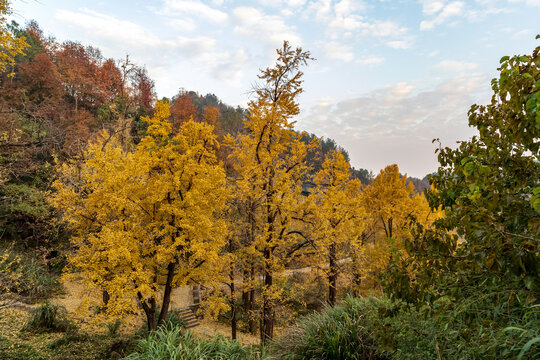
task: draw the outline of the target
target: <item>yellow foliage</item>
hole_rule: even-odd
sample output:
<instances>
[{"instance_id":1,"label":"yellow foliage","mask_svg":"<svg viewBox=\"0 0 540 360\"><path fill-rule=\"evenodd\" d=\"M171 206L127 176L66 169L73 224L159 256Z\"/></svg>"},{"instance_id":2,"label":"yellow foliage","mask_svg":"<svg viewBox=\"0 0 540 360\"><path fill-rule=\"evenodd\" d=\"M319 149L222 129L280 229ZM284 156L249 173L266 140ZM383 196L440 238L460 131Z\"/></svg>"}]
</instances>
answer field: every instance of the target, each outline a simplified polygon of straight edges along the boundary
<instances>
[{"instance_id":1,"label":"yellow foliage","mask_svg":"<svg viewBox=\"0 0 540 360\"><path fill-rule=\"evenodd\" d=\"M132 152L125 152L115 141L99 141L88 146L83 163L65 164L59 168L60 179L53 184L57 191L52 197L53 204L62 211L74 230L73 244L76 250L69 260L72 270L82 273L89 288L108 292L110 299L106 305L107 314L113 318L135 310L136 299L146 308L155 309L155 302L160 298L162 286L172 287L194 281L211 284L220 279L205 269L206 264L219 264L219 252L224 245L226 226L219 216L224 209L226 198L224 170L215 157L215 151L218 145L211 125L187 121L173 138L169 117L168 104L157 102L154 117L143 119L150 124L146 135Z\"/></svg>"},{"instance_id":2,"label":"yellow foliage","mask_svg":"<svg viewBox=\"0 0 540 360\"><path fill-rule=\"evenodd\" d=\"M238 200L249 205L249 223L254 227L250 231L251 237L244 254L250 257L250 261L258 261L258 265L263 269L262 314L263 320L262 341L272 337L273 330L274 305L281 299L282 290L273 282L274 276L282 273L286 264L290 259L290 251L302 240L297 224L303 216L305 199L301 194L303 181L306 177L308 169L305 159L308 152L315 144L306 144L300 140L302 135L294 132L291 118L300 111L295 98L302 90L301 72L297 71L298 67L305 64L311 57L299 48L293 50L286 41L283 48L278 50L278 59L276 67L264 69L259 77L265 83L256 89L257 99L249 103L248 120L245 124L248 134L239 136L234 140L227 138L233 149L231 157L236 161L236 170L238 174L236 184Z\"/></svg>"},{"instance_id":3,"label":"yellow foliage","mask_svg":"<svg viewBox=\"0 0 540 360\"><path fill-rule=\"evenodd\" d=\"M391 259L392 253L401 251L405 240L410 234L410 225L413 220L427 227L438 217L443 215L437 212L432 212L424 195L415 193L413 185L407 182L407 175L400 176L398 165L388 165L374 180L372 184L365 188L361 200L361 205L365 211L366 217L365 230L360 238L361 244L353 254L354 261L353 268L356 276L375 284L379 273L385 269Z\"/></svg>"},{"instance_id":4,"label":"yellow foliage","mask_svg":"<svg viewBox=\"0 0 540 360\"><path fill-rule=\"evenodd\" d=\"M340 151L331 151L327 156L320 171L315 175L314 180L317 185L315 192L311 197L315 204L316 214L312 233L315 251L314 265L321 267L325 270L329 284L329 304L335 304L337 278L342 268L348 260L351 248L357 246L356 239L360 237L364 229L365 223L361 220L365 217L363 213L363 208L359 207L359 198L361 187L359 180L350 180L350 165Z\"/></svg>"},{"instance_id":5,"label":"yellow foliage","mask_svg":"<svg viewBox=\"0 0 540 360\"><path fill-rule=\"evenodd\" d=\"M6 26L7 16L11 14L11 8L8 0L0 0L0 73L6 72L10 66L14 65L16 56L24 54L23 50L29 46L26 42L24 37L16 38L9 32ZM10 72L10 76L14 75Z\"/></svg>"}]
</instances>

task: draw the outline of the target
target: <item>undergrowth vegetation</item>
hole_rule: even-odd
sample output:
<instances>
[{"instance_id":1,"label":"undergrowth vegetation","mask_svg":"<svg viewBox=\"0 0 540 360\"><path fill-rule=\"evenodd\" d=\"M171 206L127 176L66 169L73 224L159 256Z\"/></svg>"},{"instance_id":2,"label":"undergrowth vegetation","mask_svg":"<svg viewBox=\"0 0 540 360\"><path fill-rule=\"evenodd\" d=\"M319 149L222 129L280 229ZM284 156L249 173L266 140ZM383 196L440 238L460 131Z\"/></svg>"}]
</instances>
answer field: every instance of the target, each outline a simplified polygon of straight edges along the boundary
<instances>
[{"instance_id":1,"label":"undergrowth vegetation","mask_svg":"<svg viewBox=\"0 0 540 360\"><path fill-rule=\"evenodd\" d=\"M27 302L35 302L49 297L60 290L59 277L62 267L61 261L57 259L57 263L48 264L43 260L44 256L38 251L24 251L17 250L12 246L8 246L0 249L0 300L10 297Z\"/></svg>"},{"instance_id":2,"label":"undergrowth vegetation","mask_svg":"<svg viewBox=\"0 0 540 360\"><path fill-rule=\"evenodd\" d=\"M227 107L213 93L203 96L182 90L175 97L158 100L148 73L128 60L105 59L98 49L70 41L59 43L32 23L23 28L5 23L11 13L9 0L0 0L0 360L77 360L100 359L152 360L257 359L445 360L540 359L540 45L529 55L505 56L500 59L499 76L491 81L493 96L488 104L470 106L468 123L477 134L455 146L435 149L439 164L422 194L394 163L375 176L352 169L347 152L331 140L293 130L300 110L299 96L303 91L303 67L313 60L311 53L284 41L274 66L261 71L246 110ZM199 317L211 315L228 325L194 321L194 306ZM67 297L56 297L62 290L59 279L64 270L72 281L64 283ZM260 347L235 340L241 331L253 343L259 335ZM206 337L194 334L227 333L234 341L222 335ZM187 332L187 324L201 327Z\"/></svg>"},{"instance_id":3,"label":"undergrowth vegetation","mask_svg":"<svg viewBox=\"0 0 540 360\"><path fill-rule=\"evenodd\" d=\"M26 331L44 331L49 330L63 332L74 328L74 326L67 318L67 312L65 307L52 304L45 300L45 303L39 307L32 310L29 316L28 320L23 329Z\"/></svg>"},{"instance_id":4,"label":"undergrowth vegetation","mask_svg":"<svg viewBox=\"0 0 540 360\"><path fill-rule=\"evenodd\" d=\"M242 345L239 341L230 340L220 335L210 339L203 339L196 337L191 331L184 331L181 327L175 326L170 323L151 332L146 338L138 340L136 352L123 359L128 360L194 360L207 359L234 360L265 359L264 354L256 347Z\"/></svg>"},{"instance_id":5,"label":"undergrowth vegetation","mask_svg":"<svg viewBox=\"0 0 540 360\"><path fill-rule=\"evenodd\" d=\"M351 297L341 306L330 308L321 313L308 316L302 319L280 339L273 343L270 351L275 359L299 360L304 359L336 359L377 360L390 359L402 360L425 359L538 359L540 355L540 318L538 314L538 307L524 308L523 317L505 317L501 312L496 318L476 307L464 308L468 305L452 303L446 298L430 306L417 308L403 302L388 299L384 297L356 298ZM480 318L473 311L479 311L487 316Z\"/></svg>"},{"instance_id":6,"label":"undergrowth vegetation","mask_svg":"<svg viewBox=\"0 0 540 360\"><path fill-rule=\"evenodd\" d=\"M294 360L307 359L350 359L354 360L373 359L389 359L383 355L379 353L375 336L379 326L376 327L380 315L376 314L379 309L387 308L391 305L389 301L372 298L354 300L350 297L344 305L326 309L326 311L300 319L295 327L291 329L281 338L272 345L273 353L273 358Z\"/></svg>"}]
</instances>

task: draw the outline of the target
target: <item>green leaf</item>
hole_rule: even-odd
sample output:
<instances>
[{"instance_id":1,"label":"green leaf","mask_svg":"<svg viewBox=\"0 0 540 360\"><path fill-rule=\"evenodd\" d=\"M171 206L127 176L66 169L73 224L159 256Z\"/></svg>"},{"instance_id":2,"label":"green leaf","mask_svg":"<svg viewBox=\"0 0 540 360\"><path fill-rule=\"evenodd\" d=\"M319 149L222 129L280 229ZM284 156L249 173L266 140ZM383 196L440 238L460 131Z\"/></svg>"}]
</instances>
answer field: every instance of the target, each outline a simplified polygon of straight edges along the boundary
<instances>
[{"instance_id":1,"label":"green leaf","mask_svg":"<svg viewBox=\"0 0 540 360\"><path fill-rule=\"evenodd\" d=\"M531 110L535 107L536 103L535 99L531 97L526 103L526 108L527 110Z\"/></svg>"},{"instance_id":2,"label":"green leaf","mask_svg":"<svg viewBox=\"0 0 540 360\"><path fill-rule=\"evenodd\" d=\"M504 63L502 62L509 60L509 56L504 56L500 59L500 63Z\"/></svg>"},{"instance_id":3,"label":"green leaf","mask_svg":"<svg viewBox=\"0 0 540 360\"><path fill-rule=\"evenodd\" d=\"M521 56L517 59L521 62L529 62L529 60L530 60L528 56Z\"/></svg>"},{"instance_id":4,"label":"green leaf","mask_svg":"<svg viewBox=\"0 0 540 360\"><path fill-rule=\"evenodd\" d=\"M535 337L527 342L521 350L517 358L519 360L521 360L523 356L529 349L533 344L540 341L540 337Z\"/></svg>"},{"instance_id":5,"label":"green leaf","mask_svg":"<svg viewBox=\"0 0 540 360\"><path fill-rule=\"evenodd\" d=\"M517 331L521 331L522 333L528 331L526 330L518 327L512 326L510 326L505 328L501 331L506 332L515 330Z\"/></svg>"}]
</instances>

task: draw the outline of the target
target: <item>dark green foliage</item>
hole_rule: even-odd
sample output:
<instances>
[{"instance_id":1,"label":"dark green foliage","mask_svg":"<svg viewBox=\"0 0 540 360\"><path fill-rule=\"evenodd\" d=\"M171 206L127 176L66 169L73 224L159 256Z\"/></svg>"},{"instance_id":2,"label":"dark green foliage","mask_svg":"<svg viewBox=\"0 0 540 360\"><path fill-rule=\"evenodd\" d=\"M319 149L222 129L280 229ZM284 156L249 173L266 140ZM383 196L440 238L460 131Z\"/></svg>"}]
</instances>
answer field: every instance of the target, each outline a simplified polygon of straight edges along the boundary
<instances>
[{"instance_id":1,"label":"dark green foliage","mask_svg":"<svg viewBox=\"0 0 540 360\"><path fill-rule=\"evenodd\" d=\"M17 239L20 245L29 246L33 247L49 243L55 239L61 230L57 226L50 207L46 202L45 197L45 192L37 187L29 184L12 182L0 186L0 197L2 200L0 203L0 232L6 239Z\"/></svg>"},{"instance_id":2,"label":"dark green foliage","mask_svg":"<svg viewBox=\"0 0 540 360\"><path fill-rule=\"evenodd\" d=\"M48 344L48 349L55 350L61 347L71 345L74 343L86 342L89 341L90 337L88 334L77 332L79 331L68 331L65 335L58 339Z\"/></svg>"},{"instance_id":3,"label":"dark green foliage","mask_svg":"<svg viewBox=\"0 0 540 360\"><path fill-rule=\"evenodd\" d=\"M304 359L349 359L353 360L376 359L390 359L378 351L378 345L376 341L377 332L380 328L380 319L377 310L390 303L373 298L369 299L356 299L348 298L344 305L327 309L321 313L302 318L295 327L289 330L287 334L272 344L271 349L272 358L279 359L299 360Z\"/></svg>"},{"instance_id":4,"label":"dark green foliage","mask_svg":"<svg viewBox=\"0 0 540 360\"><path fill-rule=\"evenodd\" d=\"M109 334L105 335L89 334L77 331L68 331L61 337L53 341L47 345L48 355L47 359L68 360L111 359L118 359L132 352L134 348L134 338L123 338L115 336Z\"/></svg>"},{"instance_id":5,"label":"dark green foliage","mask_svg":"<svg viewBox=\"0 0 540 360\"><path fill-rule=\"evenodd\" d=\"M426 192L432 208L442 207L446 217L437 221L435 230L417 227L411 241L406 243L407 256L402 259L395 259L386 277L387 290L394 295L415 302L433 301L442 296L448 296L458 302L478 295L505 294L485 302L486 311L499 304L517 307L511 316L521 317L523 311L540 297L540 214L535 208L535 193L540 191L540 154L538 150L540 142L540 46L529 56L516 56L502 61L500 79L492 81L494 93L492 103L486 106L473 106L470 111L469 124L478 128L481 135L461 144L457 149L443 148L439 154L440 166L438 172L429 177L437 190ZM410 275L414 271L414 280Z\"/></svg>"},{"instance_id":6,"label":"dark green foliage","mask_svg":"<svg viewBox=\"0 0 540 360\"><path fill-rule=\"evenodd\" d=\"M120 319L116 319L114 322L107 324L108 332L110 336L116 336L117 333L122 323Z\"/></svg>"},{"instance_id":7,"label":"dark green foliage","mask_svg":"<svg viewBox=\"0 0 540 360\"><path fill-rule=\"evenodd\" d=\"M428 177L437 190L426 193L432 208L442 207L446 216L435 223L435 228L427 229L417 225L410 240L405 243L406 257L396 252L383 281L386 293L414 304L435 327L435 336L439 339L437 356L452 359L478 359L507 358L538 358L540 347L540 319L537 311L540 294L540 209L536 209L536 198L540 193L540 46L531 55L501 58L500 78L491 81L494 93L491 103L486 106L473 105L469 113L469 124L478 129L479 135L459 145L457 149L444 148L439 151L440 166L437 172ZM413 355L404 354L401 358L416 359Z\"/></svg>"},{"instance_id":8,"label":"dark green foliage","mask_svg":"<svg viewBox=\"0 0 540 360\"><path fill-rule=\"evenodd\" d=\"M127 360L172 360L176 359L180 360L220 359L224 360L263 359L264 357L256 348L249 346L242 345L238 342L227 339L222 336L218 335L209 340L200 339L196 337L189 331L184 331L180 328L175 326L168 325L163 326L152 332L145 338L138 341L136 352L125 358Z\"/></svg>"},{"instance_id":9,"label":"dark green foliage","mask_svg":"<svg viewBox=\"0 0 540 360\"><path fill-rule=\"evenodd\" d=\"M11 344L5 347L1 340L0 342L0 358L3 360L30 360L28 359L37 360L50 360L50 357L46 356L46 355L39 352L35 349L30 346L23 344ZM9 346L13 347L8 351Z\"/></svg>"},{"instance_id":10,"label":"dark green foliage","mask_svg":"<svg viewBox=\"0 0 540 360\"><path fill-rule=\"evenodd\" d=\"M308 153L306 157L306 162L310 167L313 174L320 170L324 161L326 155L331 151L340 151L348 162L351 160L347 150L337 144L335 140L328 138L320 138L311 133L303 132L302 134L301 141L308 144L317 139L319 139L318 146ZM351 168L352 178L358 178L363 184L367 184L371 182L372 175L368 170Z\"/></svg>"},{"instance_id":11,"label":"dark green foliage","mask_svg":"<svg viewBox=\"0 0 540 360\"><path fill-rule=\"evenodd\" d=\"M354 179L359 179L363 185L370 185L374 177L374 175L372 172L362 168L358 169L357 169L353 167L351 169L351 177Z\"/></svg>"},{"instance_id":12,"label":"dark green foliage","mask_svg":"<svg viewBox=\"0 0 540 360\"><path fill-rule=\"evenodd\" d=\"M219 126L223 134L230 134L234 136L245 131L244 124L246 110L240 107L234 108L224 103L214 94L201 95L194 91L187 91L193 102L197 110L198 116L201 120L205 107L210 106L216 107L220 111ZM182 93L184 90L180 90Z\"/></svg>"},{"instance_id":13,"label":"dark green foliage","mask_svg":"<svg viewBox=\"0 0 540 360\"><path fill-rule=\"evenodd\" d=\"M311 315L302 319L281 338L272 344L270 351L274 359L386 359L405 360L428 359L516 359L523 350L522 359L537 359L540 354L539 337L540 339L540 318L532 307L525 318L506 318L503 310L498 308L500 315L496 320L476 316L475 312L485 313L485 309L476 305L475 300L484 301L481 296L477 299L471 299L468 303L456 304L443 297L431 305L419 308L400 301L392 301L386 298L348 298L342 306L330 308L319 314Z\"/></svg>"},{"instance_id":14,"label":"dark green foliage","mask_svg":"<svg viewBox=\"0 0 540 360\"><path fill-rule=\"evenodd\" d=\"M72 323L67 320L67 312L64 307L51 304L46 300L45 303L39 307L33 310L29 316L28 320L23 329L23 331L45 331L49 330L63 332L74 328Z\"/></svg>"}]
</instances>

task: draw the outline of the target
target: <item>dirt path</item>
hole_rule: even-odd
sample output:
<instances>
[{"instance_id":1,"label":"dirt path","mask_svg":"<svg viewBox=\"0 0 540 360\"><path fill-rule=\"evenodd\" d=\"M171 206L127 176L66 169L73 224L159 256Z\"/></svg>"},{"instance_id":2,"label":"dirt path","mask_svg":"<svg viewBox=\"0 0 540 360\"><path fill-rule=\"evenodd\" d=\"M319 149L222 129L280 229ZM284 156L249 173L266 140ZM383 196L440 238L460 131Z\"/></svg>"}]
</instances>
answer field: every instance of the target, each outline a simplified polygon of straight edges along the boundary
<instances>
[{"instance_id":1,"label":"dirt path","mask_svg":"<svg viewBox=\"0 0 540 360\"><path fill-rule=\"evenodd\" d=\"M81 282L74 280L62 281L65 293L57 297L50 299L51 303L65 307L69 314L76 314L83 301L83 297L88 295L88 290ZM207 336L212 337L218 334L231 338L231 330L229 326L210 319L202 319L199 326L189 329L194 333L201 336ZM174 289L171 295L171 309L180 309L191 305L191 286L182 286ZM128 333L136 330L144 325L144 317L142 311L138 314L126 317L123 321L122 332ZM106 331L106 325L93 324L89 321L85 320L81 317L76 317L74 320L85 330L93 332L99 332ZM245 344L258 344L259 338L248 333L238 332L239 341ZM86 316L91 318L91 315Z\"/></svg>"}]
</instances>

